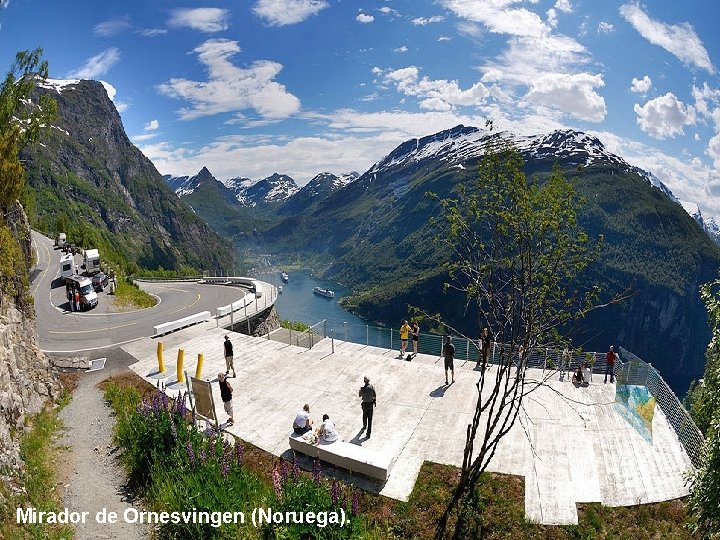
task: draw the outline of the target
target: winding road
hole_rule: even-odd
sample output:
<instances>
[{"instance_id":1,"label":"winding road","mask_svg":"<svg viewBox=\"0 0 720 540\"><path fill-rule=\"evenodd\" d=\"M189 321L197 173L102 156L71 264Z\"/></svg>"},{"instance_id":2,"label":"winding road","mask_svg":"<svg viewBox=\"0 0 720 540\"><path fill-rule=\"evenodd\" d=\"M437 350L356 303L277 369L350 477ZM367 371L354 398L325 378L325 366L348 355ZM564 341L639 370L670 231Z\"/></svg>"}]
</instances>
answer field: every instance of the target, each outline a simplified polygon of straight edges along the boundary
<instances>
[{"instance_id":1,"label":"winding road","mask_svg":"<svg viewBox=\"0 0 720 540\"><path fill-rule=\"evenodd\" d=\"M60 251L55 248L52 240L33 230L32 238L38 261L31 274L31 293L35 299L36 321L38 341L42 350L51 353L72 353L112 347L143 337L153 335L155 325L209 310L214 315L216 308L240 300L247 292L245 288L187 282L141 283L142 290L159 297L159 303L151 308L122 312L113 311L111 297L105 292L98 293L98 306L87 312L71 312L65 297L65 288L59 276Z\"/></svg>"}]
</instances>

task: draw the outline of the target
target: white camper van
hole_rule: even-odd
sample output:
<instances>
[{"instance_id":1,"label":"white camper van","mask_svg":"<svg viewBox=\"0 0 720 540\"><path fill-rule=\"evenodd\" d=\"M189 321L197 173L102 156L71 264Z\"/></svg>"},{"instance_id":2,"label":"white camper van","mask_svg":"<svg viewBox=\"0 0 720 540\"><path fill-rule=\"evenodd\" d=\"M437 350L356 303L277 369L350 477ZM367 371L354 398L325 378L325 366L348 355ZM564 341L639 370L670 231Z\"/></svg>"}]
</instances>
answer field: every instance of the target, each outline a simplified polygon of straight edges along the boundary
<instances>
[{"instance_id":1,"label":"white camper van","mask_svg":"<svg viewBox=\"0 0 720 540\"><path fill-rule=\"evenodd\" d=\"M61 278L66 282L64 283L69 283L71 279L75 277L76 273L76 269L74 260L74 256L70 253L65 254L61 255L60 262L60 274Z\"/></svg>"},{"instance_id":2,"label":"white camper van","mask_svg":"<svg viewBox=\"0 0 720 540\"><path fill-rule=\"evenodd\" d=\"M89 249L84 251L84 260L85 270L88 275L94 274L100 271L100 258L98 249Z\"/></svg>"},{"instance_id":3,"label":"white camper van","mask_svg":"<svg viewBox=\"0 0 720 540\"><path fill-rule=\"evenodd\" d=\"M58 234L55 241L55 245L60 248L64 248L66 244L66 234L61 232L62 233L58 233Z\"/></svg>"},{"instance_id":4,"label":"white camper van","mask_svg":"<svg viewBox=\"0 0 720 540\"><path fill-rule=\"evenodd\" d=\"M98 305L98 297L93 287L90 279L84 276L73 276L70 281L74 283L74 288L80 293L80 306L81 310L88 310Z\"/></svg>"}]
</instances>

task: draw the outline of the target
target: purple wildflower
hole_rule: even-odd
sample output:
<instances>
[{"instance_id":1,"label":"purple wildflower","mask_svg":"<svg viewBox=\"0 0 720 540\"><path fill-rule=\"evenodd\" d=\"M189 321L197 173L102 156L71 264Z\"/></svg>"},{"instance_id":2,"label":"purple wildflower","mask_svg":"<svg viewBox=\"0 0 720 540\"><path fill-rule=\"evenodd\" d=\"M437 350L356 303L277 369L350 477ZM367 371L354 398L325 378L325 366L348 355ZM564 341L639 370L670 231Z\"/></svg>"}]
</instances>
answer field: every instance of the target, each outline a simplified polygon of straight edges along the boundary
<instances>
[{"instance_id":1,"label":"purple wildflower","mask_svg":"<svg viewBox=\"0 0 720 540\"><path fill-rule=\"evenodd\" d=\"M300 475L300 471L299 464L297 460L297 459L296 455L293 460L293 463L291 471L291 476L293 480L297 480L298 479Z\"/></svg>"},{"instance_id":2,"label":"purple wildflower","mask_svg":"<svg viewBox=\"0 0 720 540\"><path fill-rule=\"evenodd\" d=\"M199 455L200 461L203 465L205 465L207 461L207 457L204 446L201 446Z\"/></svg>"},{"instance_id":3,"label":"purple wildflower","mask_svg":"<svg viewBox=\"0 0 720 540\"><path fill-rule=\"evenodd\" d=\"M321 481L322 468L321 467L320 460L316 457L313 463L312 474L312 475L314 482L318 485L320 485Z\"/></svg>"},{"instance_id":4,"label":"purple wildflower","mask_svg":"<svg viewBox=\"0 0 720 540\"><path fill-rule=\"evenodd\" d=\"M190 440L188 440L186 444L186 449L189 461L193 466L195 463L195 457L192 444Z\"/></svg>"},{"instance_id":5,"label":"purple wildflower","mask_svg":"<svg viewBox=\"0 0 720 540\"><path fill-rule=\"evenodd\" d=\"M337 480L333 480L331 486L331 496L333 505L337 504L339 500L340 496L340 486Z\"/></svg>"},{"instance_id":6,"label":"purple wildflower","mask_svg":"<svg viewBox=\"0 0 720 540\"><path fill-rule=\"evenodd\" d=\"M170 425L172 436L175 443L178 439L177 428L174 421L172 415L170 418Z\"/></svg>"},{"instance_id":7,"label":"purple wildflower","mask_svg":"<svg viewBox=\"0 0 720 540\"><path fill-rule=\"evenodd\" d=\"M280 464L280 474L283 484L287 482L288 476L288 470L286 461L281 459Z\"/></svg>"},{"instance_id":8,"label":"purple wildflower","mask_svg":"<svg viewBox=\"0 0 720 540\"><path fill-rule=\"evenodd\" d=\"M352 515L358 515L359 513L360 494L358 490L354 489L352 493L351 511Z\"/></svg>"},{"instance_id":9,"label":"purple wildflower","mask_svg":"<svg viewBox=\"0 0 720 540\"><path fill-rule=\"evenodd\" d=\"M226 456L228 455L224 454L220 462L220 466L222 475L225 480L227 480L230 466L229 465L229 461Z\"/></svg>"},{"instance_id":10,"label":"purple wildflower","mask_svg":"<svg viewBox=\"0 0 720 540\"><path fill-rule=\"evenodd\" d=\"M282 498L282 486L281 481L280 474L276 467L274 467L271 475L274 491L277 498L280 499Z\"/></svg>"},{"instance_id":11,"label":"purple wildflower","mask_svg":"<svg viewBox=\"0 0 720 540\"><path fill-rule=\"evenodd\" d=\"M244 446L242 442L240 441L236 441L235 446L235 452L236 460L238 467L242 467L244 455Z\"/></svg>"}]
</instances>

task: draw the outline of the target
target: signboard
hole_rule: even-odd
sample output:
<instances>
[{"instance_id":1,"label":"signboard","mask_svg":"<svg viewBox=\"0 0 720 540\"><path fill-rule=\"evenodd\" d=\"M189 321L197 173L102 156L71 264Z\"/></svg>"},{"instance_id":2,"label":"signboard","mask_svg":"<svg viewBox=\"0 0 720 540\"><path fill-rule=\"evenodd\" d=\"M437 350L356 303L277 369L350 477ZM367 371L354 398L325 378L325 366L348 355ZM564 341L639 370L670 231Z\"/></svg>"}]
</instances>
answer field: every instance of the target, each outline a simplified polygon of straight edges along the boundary
<instances>
[{"instance_id":1,"label":"signboard","mask_svg":"<svg viewBox=\"0 0 720 540\"><path fill-rule=\"evenodd\" d=\"M217 426L217 419L215 414L214 399L213 401L211 382L190 377L191 389L194 401L196 415L197 414L214 422Z\"/></svg>"}]
</instances>

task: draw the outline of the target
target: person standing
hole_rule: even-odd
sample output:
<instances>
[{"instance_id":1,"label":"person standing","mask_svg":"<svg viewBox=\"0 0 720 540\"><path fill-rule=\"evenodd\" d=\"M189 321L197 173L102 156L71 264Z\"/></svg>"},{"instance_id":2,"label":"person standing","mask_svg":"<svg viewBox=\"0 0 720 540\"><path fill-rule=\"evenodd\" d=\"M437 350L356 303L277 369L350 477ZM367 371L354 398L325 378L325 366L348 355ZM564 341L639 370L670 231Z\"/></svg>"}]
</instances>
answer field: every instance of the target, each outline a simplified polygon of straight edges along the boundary
<instances>
[{"instance_id":1,"label":"person standing","mask_svg":"<svg viewBox=\"0 0 720 540\"><path fill-rule=\"evenodd\" d=\"M404 356L407 346L408 336L411 330L407 320L404 320L402 325L400 328L401 350L401 356Z\"/></svg>"},{"instance_id":2,"label":"person standing","mask_svg":"<svg viewBox=\"0 0 720 540\"><path fill-rule=\"evenodd\" d=\"M232 397L233 389L226 377L221 371L218 375L221 397L225 411L229 417L226 423L228 427L234 425L233 410Z\"/></svg>"},{"instance_id":3,"label":"person standing","mask_svg":"<svg viewBox=\"0 0 720 540\"><path fill-rule=\"evenodd\" d=\"M374 408L376 405L376 393L374 387L370 382L369 377L365 376L364 379L364 384L360 389L358 395L361 399L361 404L363 415L363 427L361 431L367 430L366 433L366 437L370 439L372 428L372 423Z\"/></svg>"},{"instance_id":4,"label":"person standing","mask_svg":"<svg viewBox=\"0 0 720 540\"><path fill-rule=\"evenodd\" d=\"M80 301L80 293L78 289L76 287L74 295L74 306L75 306L74 310L76 311L80 311L81 306Z\"/></svg>"},{"instance_id":5,"label":"person standing","mask_svg":"<svg viewBox=\"0 0 720 540\"><path fill-rule=\"evenodd\" d=\"M450 370L452 375L452 383L454 383L454 360L455 348L452 342L452 336L446 336L446 342L443 347L443 352L445 372L445 384L448 385L448 370Z\"/></svg>"},{"instance_id":6,"label":"person standing","mask_svg":"<svg viewBox=\"0 0 720 540\"><path fill-rule=\"evenodd\" d=\"M234 367L233 358L233 345L230 340L229 335L225 335L224 348L224 356L226 364L226 369L225 376L227 376L232 368L233 374L233 378L237 377L236 376L236 372Z\"/></svg>"},{"instance_id":7,"label":"person standing","mask_svg":"<svg viewBox=\"0 0 720 540\"><path fill-rule=\"evenodd\" d=\"M560 370L560 380L564 380L565 375L569 372L572 356L569 346L566 346L562 352Z\"/></svg>"},{"instance_id":8,"label":"person standing","mask_svg":"<svg viewBox=\"0 0 720 540\"><path fill-rule=\"evenodd\" d=\"M413 351L413 355L417 355L418 350L419 336L419 332L420 330L418 321L414 321L412 329L412 339Z\"/></svg>"},{"instance_id":9,"label":"person standing","mask_svg":"<svg viewBox=\"0 0 720 540\"><path fill-rule=\"evenodd\" d=\"M607 378L609 372L610 375L610 382L614 384L614 366L617 356L612 345L611 345L606 355L606 361L605 378L604 383L607 383Z\"/></svg>"},{"instance_id":10,"label":"person standing","mask_svg":"<svg viewBox=\"0 0 720 540\"><path fill-rule=\"evenodd\" d=\"M482 361L483 369L486 369L488 360L492 339L490 333L487 327L484 327L480 337L481 341L481 347Z\"/></svg>"}]
</instances>

